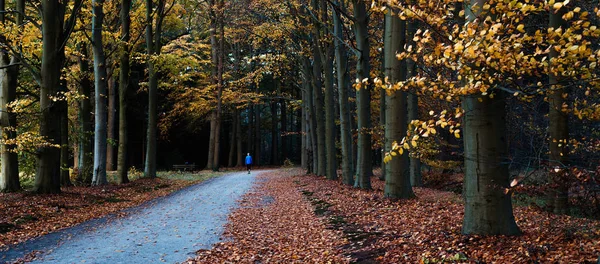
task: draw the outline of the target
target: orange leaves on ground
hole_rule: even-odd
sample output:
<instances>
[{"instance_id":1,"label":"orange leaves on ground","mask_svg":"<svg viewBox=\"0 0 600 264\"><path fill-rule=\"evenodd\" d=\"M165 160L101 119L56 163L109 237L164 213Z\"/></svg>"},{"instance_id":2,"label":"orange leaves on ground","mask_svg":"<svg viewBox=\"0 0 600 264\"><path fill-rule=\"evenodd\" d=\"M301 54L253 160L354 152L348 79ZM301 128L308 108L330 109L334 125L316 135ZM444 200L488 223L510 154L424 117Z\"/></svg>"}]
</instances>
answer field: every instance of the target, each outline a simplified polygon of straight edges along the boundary
<instances>
[{"instance_id":1,"label":"orange leaves on ground","mask_svg":"<svg viewBox=\"0 0 600 264\"><path fill-rule=\"evenodd\" d=\"M301 170L294 169L290 170L265 173L258 176L259 185L251 192L245 195L240 202L240 208L234 211L229 218L230 222L226 226L225 237L231 241L219 243L211 250L200 250L196 258L187 263L331 263L345 263L349 260L341 255L341 247L344 243L341 232L327 229L324 221L314 215L312 206L296 188L292 175L299 174Z\"/></svg>"},{"instance_id":2,"label":"orange leaves on ground","mask_svg":"<svg viewBox=\"0 0 600 264\"><path fill-rule=\"evenodd\" d=\"M462 199L457 194L424 188L415 188L416 199L401 201L386 200L382 197L383 181L374 180L372 184L374 191L359 190L317 177L299 176L293 178L305 192L311 192L313 197L329 204L330 218L344 219L366 234L377 234L368 242L362 242L365 246L357 250L343 252L347 255L357 256L356 251L378 253L368 256L373 260L384 263L427 263L443 261L471 263L508 263L545 262L595 263L600 253L600 221L553 215L534 208L520 207L515 208L515 217L524 235L515 237L497 236L486 237L461 235L463 211Z\"/></svg>"},{"instance_id":3,"label":"orange leaves on ground","mask_svg":"<svg viewBox=\"0 0 600 264\"><path fill-rule=\"evenodd\" d=\"M125 208L135 206L157 197L164 196L174 191L194 183L194 181L178 180L158 179L141 179L127 184L90 187L62 187L62 194L50 195L37 195L26 192L18 193L0 193L0 251L8 246L61 229L92 219L115 213Z\"/></svg>"}]
</instances>

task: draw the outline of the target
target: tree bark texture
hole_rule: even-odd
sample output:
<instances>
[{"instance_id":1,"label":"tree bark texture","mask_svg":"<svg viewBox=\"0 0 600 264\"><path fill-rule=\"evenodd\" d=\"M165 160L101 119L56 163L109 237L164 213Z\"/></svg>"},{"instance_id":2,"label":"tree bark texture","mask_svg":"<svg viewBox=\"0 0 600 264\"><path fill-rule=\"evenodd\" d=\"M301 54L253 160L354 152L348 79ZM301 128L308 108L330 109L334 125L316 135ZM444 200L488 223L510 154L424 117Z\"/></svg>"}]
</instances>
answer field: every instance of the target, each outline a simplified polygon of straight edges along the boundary
<instances>
[{"instance_id":1,"label":"tree bark texture","mask_svg":"<svg viewBox=\"0 0 600 264\"><path fill-rule=\"evenodd\" d=\"M367 79L362 88L357 93L358 138L357 148L357 174L355 186L364 189L371 189L370 177L372 176L372 158L371 145L372 141L371 132L372 127L370 116L371 116L370 109L371 94L372 83L370 79L370 48L368 30L368 16L364 0L354 0L355 33L357 48L360 52L357 62L356 74L359 81Z\"/></svg>"},{"instance_id":2,"label":"tree bark texture","mask_svg":"<svg viewBox=\"0 0 600 264\"><path fill-rule=\"evenodd\" d=\"M324 112L323 103L323 84L321 76L322 76L322 63L318 46L318 43L313 43L313 75L312 73L313 80L312 84L313 96L313 104L314 112L319 114L314 115L316 122L316 137L317 149L315 153L317 158L316 174L319 176L325 176L326 172L326 162L325 121L325 117L322 113Z\"/></svg>"},{"instance_id":3,"label":"tree bark texture","mask_svg":"<svg viewBox=\"0 0 600 264\"><path fill-rule=\"evenodd\" d=\"M131 20L130 16L131 0L122 0L120 13L121 27L121 37L123 41L121 49L120 58L119 85L119 135L118 146L117 169L117 179L119 184L129 183L128 172L127 156L128 154L128 125L127 121L128 101L128 92L130 84L130 50L129 46L130 36L130 28Z\"/></svg>"},{"instance_id":4,"label":"tree bark texture","mask_svg":"<svg viewBox=\"0 0 600 264\"><path fill-rule=\"evenodd\" d=\"M236 140L237 148L236 152L237 160L236 166L240 167L244 165L242 145L242 134L241 125L242 119L241 121L240 111L236 109L235 114L237 116L236 129L237 133L236 134Z\"/></svg>"},{"instance_id":5,"label":"tree bark texture","mask_svg":"<svg viewBox=\"0 0 600 264\"><path fill-rule=\"evenodd\" d=\"M335 54L336 64L337 82L339 94L338 103L339 101L340 121L340 136L342 159L342 182L347 185L354 185L354 170L352 148L352 140L350 120L351 118L349 100L349 91L351 87L350 82L350 78L348 70L348 54L342 42L343 38L343 27L341 17L341 15L337 9L335 9L333 18L335 39ZM342 1L336 1L338 8L343 10Z\"/></svg>"},{"instance_id":6,"label":"tree bark texture","mask_svg":"<svg viewBox=\"0 0 600 264\"><path fill-rule=\"evenodd\" d=\"M106 166L108 171L112 171L116 170L117 149L115 143L117 140L115 131L117 118L117 92L116 81L113 77L109 78L107 83L108 91L108 97L107 120L107 151L106 158L107 156Z\"/></svg>"},{"instance_id":7,"label":"tree bark texture","mask_svg":"<svg viewBox=\"0 0 600 264\"><path fill-rule=\"evenodd\" d=\"M0 50L0 67L5 66L14 65L0 70L0 134L3 140L14 140L17 135L16 131L17 123L16 115L7 105L15 100L18 81L19 69L17 57L8 55L4 50ZM2 144L0 147L1 172L0 170L0 192L15 192L21 190L19 179L18 156L14 149L15 146L11 144ZM17 3L17 11L24 11L24 2L20 0ZM0 11L6 11L5 0L0 0ZM6 22L4 13L0 13L0 25L4 25ZM17 25L21 25L23 20L22 15L18 14L17 21Z\"/></svg>"},{"instance_id":8,"label":"tree bark texture","mask_svg":"<svg viewBox=\"0 0 600 264\"><path fill-rule=\"evenodd\" d=\"M410 171L410 179L412 187L419 187L423 186L423 183L421 169L421 162L419 158L415 157L410 157L410 163L409 161ZM419 108L418 103L418 95L414 92L408 94L408 123L418 119ZM414 45L413 37L416 31L417 23L414 19L407 22L407 37L406 39L408 46ZM407 78L415 76L416 64L412 59L407 59Z\"/></svg>"},{"instance_id":9,"label":"tree bark texture","mask_svg":"<svg viewBox=\"0 0 600 264\"><path fill-rule=\"evenodd\" d=\"M275 100L273 100L270 105L271 117L271 149L270 147L271 153L271 165L279 165L278 136L279 132L278 129L277 106L277 104Z\"/></svg>"},{"instance_id":10,"label":"tree bark texture","mask_svg":"<svg viewBox=\"0 0 600 264\"><path fill-rule=\"evenodd\" d=\"M62 33L63 17L60 16L62 3L57 0L42 0L42 23L44 26L42 29L42 57L41 76L42 82L40 90L40 136L45 137L48 143L53 145L44 145L39 148L37 154L38 159L34 191L37 193L60 193L60 151L56 144L60 144L60 116L55 114L59 111L58 106L51 98L57 94L60 79L64 53L64 49L62 46Z\"/></svg>"},{"instance_id":11,"label":"tree bark texture","mask_svg":"<svg viewBox=\"0 0 600 264\"><path fill-rule=\"evenodd\" d=\"M158 126L158 74L152 56L156 56L160 55L161 46L162 21L164 17L164 10L165 0L159 0L155 13L156 19L156 23L152 23L153 19L152 15L153 13L152 0L146 0L146 19L147 23L146 30L146 42L148 57L148 74L149 78L148 87L148 124L146 138L146 150L144 176L148 178L156 178L157 163L156 165ZM156 25L153 31L153 24Z\"/></svg>"},{"instance_id":12,"label":"tree bark texture","mask_svg":"<svg viewBox=\"0 0 600 264\"><path fill-rule=\"evenodd\" d=\"M406 41L406 21L402 20L396 16L389 13L385 16L386 21L385 36L385 72L389 79L393 83L406 80L406 60L399 61L396 57L396 54L403 52ZM391 91L391 95L385 96L385 144L386 149L390 150L394 141L399 142L406 136L407 126L407 94L403 91ZM395 156L384 166L386 171L384 194L386 197L398 199L406 199L414 197L410 181L410 177L408 163L408 152L404 150L403 154Z\"/></svg>"},{"instance_id":13,"label":"tree bark texture","mask_svg":"<svg viewBox=\"0 0 600 264\"><path fill-rule=\"evenodd\" d=\"M335 125L336 115L334 109L334 86L333 63L334 49L332 45L328 45L325 49L324 71L325 89L325 128L326 162L326 175L329 180L337 180L337 153L335 143L336 128Z\"/></svg>"},{"instance_id":14,"label":"tree bark texture","mask_svg":"<svg viewBox=\"0 0 600 264\"><path fill-rule=\"evenodd\" d=\"M93 127L92 112L93 112L91 99L92 93L90 76L90 71L87 46L85 44L81 44L79 48L82 55L79 59L79 66L81 73L81 80L79 86L79 94L83 96L79 101L79 124L80 128L79 135L79 168L77 178L77 182L88 184L92 184L93 168Z\"/></svg>"},{"instance_id":15,"label":"tree bark texture","mask_svg":"<svg viewBox=\"0 0 600 264\"><path fill-rule=\"evenodd\" d=\"M236 157L236 145L237 133L238 133L237 129L238 115L237 110L234 110L232 114L232 119L230 133L229 147L228 158L228 167L232 167L235 165Z\"/></svg>"},{"instance_id":16,"label":"tree bark texture","mask_svg":"<svg viewBox=\"0 0 600 264\"><path fill-rule=\"evenodd\" d=\"M549 79L550 89L548 93L549 111L549 126L548 131L549 135L550 163L550 181L551 187L548 195L549 201L548 205L553 212L557 214L569 214L569 199L568 164L568 141L569 137L567 112L562 111L563 105L568 101L562 94L568 94L567 89L560 87L559 83L560 77L560 73L553 68L552 60L560 55L554 48L550 48L549 64L550 70ZM562 17L568 8L564 7L558 10L550 9L549 28L565 28L566 24Z\"/></svg>"},{"instance_id":17,"label":"tree bark texture","mask_svg":"<svg viewBox=\"0 0 600 264\"><path fill-rule=\"evenodd\" d=\"M492 235L515 235L521 233L514 219L510 194L505 194L505 189L509 187L508 163L504 159L508 156L506 134L505 102L502 93L492 99L486 96L481 97L477 95L468 96L463 99L463 108L465 113L463 121L464 127L465 180L464 185L465 210L462 233L467 234ZM482 102L477 101L481 98Z\"/></svg>"},{"instance_id":18,"label":"tree bark texture","mask_svg":"<svg viewBox=\"0 0 600 264\"><path fill-rule=\"evenodd\" d=\"M488 96L472 95L463 98L462 106L465 113L463 118L464 130L464 150L465 170L463 195L465 200L465 209L462 232L466 234L491 235L516 235L521 233L516 223L513 214L511 196L504 191L509 187L509 177L508 164L506 160L508 153L507 149L505 100L503 93L498 93L493 99ZM467 21L473 21L482 10L476 8L474 13L467 11ZM483 6L487 0L471 0L471 5Z\"/></svg>"},{"instance_id":19,"label":"tree bark texture","mask_svg":"<svg viewBox=\"0 0 600 264\"><path fill-rule=\"evenodd\" d=\"M102 185L107 184L106 167L107 139L107 83L106 62L103 47L102 36L103 18L104 20L103 8L104 0L93 0L92 34L94 63L95 105L95 123L94 146L94 165L92 185Z\"/></svg>"}]
</instances>

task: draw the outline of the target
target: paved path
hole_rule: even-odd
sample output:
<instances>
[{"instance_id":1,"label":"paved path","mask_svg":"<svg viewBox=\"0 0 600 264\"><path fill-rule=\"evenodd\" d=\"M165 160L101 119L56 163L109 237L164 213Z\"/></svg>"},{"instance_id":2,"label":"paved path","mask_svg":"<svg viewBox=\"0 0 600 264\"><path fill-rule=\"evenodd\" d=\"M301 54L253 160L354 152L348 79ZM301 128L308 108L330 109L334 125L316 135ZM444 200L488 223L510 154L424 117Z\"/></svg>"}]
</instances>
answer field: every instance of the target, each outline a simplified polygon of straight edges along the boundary
<instances>
[{"instance_id":1,"label":"paved path","mask_svg":"<svg viewBox=\"0 0 600 264\"><path fill-rule=\"evenodd\" d=\"M128 215L120 218L112 216L94 220L21 244L5 252L0 252L0 262L11 262L34 250L44 251L41 259L34 262L51 263L169 263L182 262L193 256L198 249L207 249L219 240L231 209L236 206L236 200L250 189L257 173L238 172L229 174L186 188L166 197L160 198L127 210Z\"/></svg>"}]
</instances>

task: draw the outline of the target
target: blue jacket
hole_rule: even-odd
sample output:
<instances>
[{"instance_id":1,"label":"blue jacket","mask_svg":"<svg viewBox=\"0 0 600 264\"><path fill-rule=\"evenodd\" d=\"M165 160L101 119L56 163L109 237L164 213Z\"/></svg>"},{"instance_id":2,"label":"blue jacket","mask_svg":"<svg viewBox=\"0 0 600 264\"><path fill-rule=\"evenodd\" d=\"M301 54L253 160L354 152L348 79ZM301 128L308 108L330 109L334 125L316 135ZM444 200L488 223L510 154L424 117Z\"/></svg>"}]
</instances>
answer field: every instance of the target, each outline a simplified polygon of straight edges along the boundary
<instances>
[{"instance_id":1,"label":"blue jacket","mask_svg":"<svg viewBox=\"0 0 600 264\"><path fill-rule=\"evenodd\" d=\"M248 165L248 164L252 164L252 157L250 156L246 156L245 160L245 164Z\"/></svg>"}]
</instances>

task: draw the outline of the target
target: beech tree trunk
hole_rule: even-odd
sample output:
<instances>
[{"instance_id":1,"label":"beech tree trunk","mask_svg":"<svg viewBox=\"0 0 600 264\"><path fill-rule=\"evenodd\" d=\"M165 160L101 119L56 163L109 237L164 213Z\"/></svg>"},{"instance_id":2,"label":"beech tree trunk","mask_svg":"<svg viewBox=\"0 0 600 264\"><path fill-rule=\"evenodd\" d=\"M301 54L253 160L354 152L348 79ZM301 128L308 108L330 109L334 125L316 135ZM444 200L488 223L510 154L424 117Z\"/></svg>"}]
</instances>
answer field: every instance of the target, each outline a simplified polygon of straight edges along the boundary
<instances>
[{"instance_id":1,"label":"beech tree trunk","mask_svg":"<svg viewBox=\"0 0 600 264\"><path fill-rule=\"evenodd\" d=\"M60 174L61 186L71 186L73 185L70 179L69 162L70 164L69 145L69 129L68 104L66 100L58 101L61 109L60 117L61 137L60 156L61 172ZM59 88L61 92L67 92L68 90L66 82L66 78L61 80L60 88Z\"/></svg>"},{"instance_id":2,"label":"beech tree trunk","mask_svg":"<svg viewBox=\"0 0 600 264\"><path fill-rule=\"evenodd\" d=\"M370 55L369 57L370 48L368 30L368 16L364 0L354 0L355 33L357 48L360 52L357 62L356 74L359 81L366 80L366 83L362 83L362 87L357 93L357 113L358 119L357 174L355 186L364 189L371 189L370 177L372 176L372 156L371 147L372 143L371 130L372 129L370 107L372 83L370 79Z\"/></svg>"},{"instance_id":3,"label":"beech tree trunk","mask_svg":"<svg viewBox=\"0 0 600 264\"><path fill-rule=\"evenodd\" d=\"M247 138L247 147L246 151L243 152L242 156L245 156L246 153L254 153L254 138L253 134L254 130L254 107L255 106L251 105L248 108L248 117Z\"/></svg>"},{"instance_id":4,"label":"beech tree trunk","mask_svg":"<svg viewBox=\"0 0 600 264\"><path fill-rule=\"evenodd\" d=\"M288 144L291 140L291 136L288 132L293 129L288 129L287 108L285 100L281 99L280 101L281 121L281 129L282 133L286 133L284 135L280 135L281 141L281 161L282 165L287 159L288 161L288 150L292 149L288 148Z\"/></svg>"},{"instance_id":5,"label":"beech tree trunk","mask_svg":"<svg viewBox=\"0 0 600 264\"><path fill-rule=\"evenodd\" d=\"M336 130L335 124L336 116L334 108L334 87L333 62L334 48L329 44L325 49L324 71L325 89L325 128L326 162L326 175L329 180L337 180L337 165L335 140Z\"/></svg>"},{"instance_id":6,"label":"beech tree trunk","mask_svg":"<svg viewBox=\"0 0 600 264\"><path fill-rule=\"evenodd\" d=\"M218 171L220 166L220 137L222 118L222 104L223 82L224 60L224 44L225 40L224 35L224 9L223 11L224 4L223 0L219 1L219 16L217 19L219 26L220 33L219 36L218 48L217 75L217 104L215 124L215 143L214 152L213 171Z\"/></svg>"},{"instance_id":7,"label":"beech tree trunk","mask_svg":"<svg viewBox=\"0 0 600 264\"><path fill-rule=\"evenodd\" d=\"M103 8L104 0L93 0L92 34L94 62L95 106L95 121L94 154L94 165L92 185L102 185L107 184L106 167L107 139L107 104L106 100L107 92L107 83L106 62L103 47L102 35L103 19L104 19Z\"/></svg>"},{"instance_id":8,"label":"beech tree trunk","mask_svg":"<svg viewBox=\"0 0 600 264\"><path fill-rule=\"evenodd\" d=\"M560 72L555 70L552 65L553 59L559 57L559 53L554 48L550 48L549 61L550 72L549 79L550 89L548 93L549 111L549 124L548 131L549 135L550 163L551 170L550 175L550 179L551 187L549 193L549 206L552 211L557 214L569 214L569 209L568 195L569 190L568 173L568 141L569 137L567 112L562 112L562 107L567 101L563 94L568 94L567 90L559 85ZM549 27L554 29L567 27L565 22L562 18L568 8L564 7L558 10L550 9Z\"/></svg>"},{"instance_id":9,"label":"beech tree trunk","mask_svg":"<svg viewBox=\"0 0 600 264\"><path fill-rule=\"evenodd\" d=\"M307 173L316 173L318 162L317 155L318 157L317 140L317 132L316 127L317 125L315 108L314 107L314 85L311 83L313 79L312 74L312 68L310 65L310 61L308 57L304 57L303 62L304 73L305 77L304 88L306 92L306 96L307 118L307 131L309 136L307 140L308 159L310 170L307 170Z\"/></svg>"},{"instance_id":10,"label":"beech tree trunk","mask_svg":"<svg viewBox=\"0 0 600 264\"><path fill-rule=\"evenodd\" d=\"M164 12L165 0L158 0L158 5L156 10L153 9L152 0L146 0L146 19L147 23L146 30L146 42L148 57L148 73L149 77L148 88L148 123L146 139L146 150L144 176L150 178L155 178L157 166L156 165L157 143L158 109L158 76L152 56L156 56L160 55L161 45L162 22L165 15ZM152 23L152 16L153 12L156 12L156 23ZM155 27L153 31L153 24L155 24Z\"/></svg>"},{"instance_id":11,"label":"beech tree trunk","mask_svg":"<svg viewBox=\"0 0 600 264\"><path fill-rule=\"evenodd\" d=\"M244 164L242 146L242 136L241 123L242 121L240 115L240 111L236 109L235 114L237 116L236 129L237 133L236 134L237 154L236 153L237 159L237 165L235 166L242 167Z\"/></svg>"},{"instance_id":12,"label":"beech tree trunk","mask_svg":"<svg viewBox=\"0 0 600 264\"><path fill-rule=\"evenodd\" d=\"M405 80L407 67L405 60L400 61L396 58L396 54L403 52L406 41L406 21L402 20L397 16L388 13L385 17L386 21L385 36L385 72L391 82L394 83ZM392 91L390 95L385 96L385 141L386 149L390 150L394 141L399 142L406 136L407 126L407 97L405 91ZM394 157L385 165L386 174L384 195L389 198L406 199L414 197L410 181L410 177L408 163L408 152L404 151L402 155L398 155Z\"/></svg>"},{"instance_id":13,"label":"beech tree trunk","mask_svg":"<svg viewBox=\"0 0 600 264\"><path fill-rule=\"evenodd\" d=\"M232 120L230 134L229 146L228 161L228 167L233 167L236 160L235 161L236 155L236 151L235 153L236 145L237 133L238 133L237 129L238 115L237 110L234 110L232 114Z\"/></svg>"},{"instance_id":14,"label":"beech tree trunk","mask_svg":"<svg viewBox=\"0 0 600 264\"><path fill-rule=\"evenodd\" d=\"M491 235L516 235L521 233L513 216L511 196L505 193L505 189L509 187L509 177L508 164L505 159L507 158L506 119L504 94L498 92L494 98L475 94L463 97L462 106L465 113L463 118L464 130L464 154L465 170L463 195L465 200L465 209L462 232L466 234ZM481 10L473 14L470 9L466 12L467 21L473 21ZM471 5L483 6L487 0L471 0Z\"/></svg>"},{"instance_id":15,"label":"beech tree trunk","mask_svg":"<svg viewBox=\"0 0 600 264\"><path fill-rule=\"evenodd\" d=\"M308 135L307 131L306 110L306 90L305 92L304 89L301 91L302 95L302 101L303 103L301 111L301 121L300 119L301 127L300 131L301 143L301 168L305 169L305 171L308 167L307 144L307 139Z\"/></svg>"},{"instance_id":16,"label":"beech tree trunk","mask_svg":"<svg viewBox=\"0 0 600 264\"><path fill-rule=\"evenodd\" d=\"M131 0L122 0L120 13L122 46L120 56L119 89L119 137L118 146L117 169L117 180L119 184L129 183L128 174L127 156L128 154L128 125L127 121L128 99L128 93L130 82L130 50L129 46L130 36L130 26L131 20L130 16Z\"/></svg>"},{"instance_id":17,"label":"beech tree trunk","mask_svg":"<svg viewBox=\"0 0 600 264\"><path fill-rule=\"evenodd\" d=\"M271 165L279 165L278 142L278 128L277 109L277 105L275 101L276 100L273 100L270 105L271 117Z\"/></svg>"},{"instance_id":18,"label":"beech tree trunk","mask_svg":"<svg viewBox=\"0 0 600 264\"><path fill-rule=\"evenodd\" d=\"M79 151L79 167L77 179L77 182L88 184L92 184L93 168L93 134L92 105L91 98L92 96L91 81L89 77L90 71L87 46L84 44L80 44L79 49L82 55L79 59L79 66L81 73L81 80L79 86L79 94L83 96L79 101L79 124L80 128Z\"/></svg>"},{"instance_id":19,"label":"beech tree trunk","mask_svg":"<svg viewBox=\"0 0 600 264\"><path fill-rule=\"evenodd\" d=\"M219 45L217 37L217 16L215 10L215 1L211 0L209 3L210 34L211 50L211 61L213 66L211 72L212 83L217 87L217 98L218 96L219 83L218 76L219 52ZM209 142L208 159L206 168L211 170L215 168L216 164L214 164L215 160L215 151L217 136L217 109L212 109L210 116L210 131Z\"/></svg>"},{"instance_id":20,"label":"beech tree trunk","mask_svg":"<svg viewBox=\"0 0 600 264\"><path fill-rule=\"evenodd\" d=\"M117 93L116 80L112 76L108 81L108 92L107 131L107 155L106 153L107 161L107 170L112 171L116 170L116 161L117 149L114 143L118 141L117 140L115 131L117 118Z\"/></svg>"},{"instance_id":21,"label":"beech tree trunk","mask_svg":"<svg viewBox=\"0 0 600 264\"><path fill-rule=\"evenodd\" d=\"M253 165L258 167L261 163L261 157L260 159L262 146L261 145L261 105L256 104L258 105L255 105L255 112L254 110L255 117L255 121L254 130L255 128L254 137L254 149L255 153L253 159ZM258 91L258 86L257 88L257 93Z\"/></svg>"},{"instance_id":22,"label":"beech tree trunk","mask_svg":"<svg viewBox=\"0 0 600 264\"><path fill-rule=\"evenodd\" d=\"M6 140L11 140L16 138L17 134L13 128L17 127L17 120L16 116L8 106L8 104L15 100L19 73L18 60L16 56L9 57L7 52L0 51L0 67L14 65L0 70L0 136ZM18 156L14 149L15 145L3 144L0 147L1 172L0 170L0 192L15 192L21 189L19 179ZM6 22L4 13L5 9L5 0L0 0L0 25L4 25ZM17 10L24 13L24 0L19 0L17 3ZM22 25L23 21L22 13L17 13L16 25Z\"/></svg>"},{"instance_id":23,"label":"beech tree trunk","mask_svg":"<svg viewBox=\"0 0 600 264\"><path fill-rule=\"evenodd\" d=\"M505 194L505 189L509 187L509 181L508 166L506 160L508 154L507 150L505 114L505 102L502 94L498 94L492 99L487 96L480 96L476 95L468 96L463 99L463 108L465 112L463 121L464 127L465 180L464 185L465 209L462 233L467 234L492 235L518 235L520 231L514 219L510 194ZM482 98L482 102L477 101Z\"/></svg>"},{"instance_id":24,"label":"beech tree trunk","mask_svg":"<svg viewBox=\"0 0 600 264\"><path fill-rule=\"evenodd\" d=\"M46 138L47 142L51 144L60 144L60 116L55 114L59 111L57 103L56 105L51 98L56 96L59 85L64 54L64 48L62 48L62 27L64 18L61 14L62 3L57 0L42 0L42 24L44 25L42 29L42 50L40 100L40 136ZM46 145L39 148L37 154L38 159L34 191L37 193L60 193L60 149L54 146Z\"/></svg>"},{"instance_id":25,"label":"beech tree trunk","mask_svg":"<svg viewBox=\"0 0 600 264\"><path fill-rule=\"evenodd\" d=\"M325 176L326 172L326 147L325 136L325 116L322 114L324 110L323 105L323 85L321 76L322 68L322 63L317 40L313 45L313 83L312 81L313 89L313 104L314 112L319 114L314 115L316 128L316 138L317 148L316 153L317 161L316 174L319 176Z\"/></svg>"},{"instance_id":26,"label":"beech tree trunk","mask_svg":"<svg viewBox=\"0 0 600 264\"><path fill-rule=\"evenodd\" d=\"M339 99L338 97L340 116L340 124L341 138L340 136L342 159L342 182L347 185L354 185L354 170L352 148L352 141L350 120L351 118L349 101L350 79L348 68L348 55L342 42L343 40L343 27L340 13L335 8L333 19L335 39L335 54L336 64L337 82L339 93ZM344 6L342 6L342 1L335 1L339 9L344 10Z\"/></svg>"},{"instance_id":27,"label":"beech tree trunk","mask_svg":"<svg viewBox=\"0 0 600 264\"><path fill-rule=\"evenodd\" d=\"M206 169L210 169L214 168L214 159L215 139L215 135L216 123L215 125L216 119L216 111L212 110L210 114L210 127L209 144L207 162Z\"/></svg>"},{"instance_id":28,"label":"beech tree trunk","mask_svg":"<svg viewBox=\"0 0 600 264\"><path fill-rule=\"evenodd\" d=\"M415 157L410 157L410 179L412 187L421 187L423 183L421 171L421 162L419 158ZM419 108L418 103L418 98L417 94L413 92L408 94L408 123L418 119ZM414 46L413 37L416 31L417 22L414 20L410 20L407 24L407 44ZM407 59L407 78L415 75L416 66L414 61L410 59Z\"/></svg>"}]
</instances>

